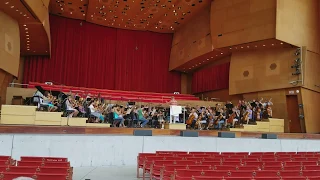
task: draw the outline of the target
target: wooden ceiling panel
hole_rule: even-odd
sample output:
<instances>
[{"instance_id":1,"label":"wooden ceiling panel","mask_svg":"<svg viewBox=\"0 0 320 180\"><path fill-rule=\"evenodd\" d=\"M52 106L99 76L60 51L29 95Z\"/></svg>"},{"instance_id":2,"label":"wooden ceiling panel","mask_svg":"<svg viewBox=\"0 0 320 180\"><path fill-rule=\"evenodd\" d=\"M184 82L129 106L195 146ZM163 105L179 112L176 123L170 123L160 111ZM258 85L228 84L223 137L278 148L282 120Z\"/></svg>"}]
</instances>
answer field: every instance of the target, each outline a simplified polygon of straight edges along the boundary
<instances>
[{"instance_id":1,"label":"wooden ceiling panel","mask_svg":"<svg viewBox=\"0 0 320 180\"><path fill-rule=\"evenodd\" d=\"M251 43L243 44L225 48L215 49L214 50L210 52L195 58L174 69L174 70L186 73L191 73L197 70L202 67L207 66L227 56L231 56L233 52L246 51L255 51L267 49L291 48L294 47L293 45L280 41L276 39L268 39L266 40L253 42Z\"/></svg>"},{"instance_id":2,"label":"wooden ceiling panel","mask_svg":"<svg viewBox=\"0 0 320 180\"><path fill-rule=\"evenodd\" d=\"M33 15L27 10L23 3L20 2L20 0L5 0L0 2L0 11L3 11L14 19L18 21L18 23L33 23L37 22L37 21Z\"/></svg>"},{"instance_id":3,"label":"wooden ceiling panel","mask_svg":"<svg viewBox=\"0 0 320 180\"><path fill-rule=\"evenodd\" d=\"M55 0L51 0L50 2L49 9L50 13L55 12L54 14L61 16L62 16L75 19L85 20L86 18L87 11L88 5L89 0L75 0L71 1Z\"/></svg>"},{"instance_id":4,"label":"wooden ceiling panel","mask_svg":"<svg viewBox=\"0 0 320 180\"><path fill-rule=\"evenodd\" d=\"M119 28L135 30L142 30L166 33L172 33L190 18L205 7L210 5L211 0L50 0L50 13L57 15L75 19L85 20L89 22L105 26Z\"/></svg>"},{"instance_id":5,"label":"wooden ceiling panel","mask_svg":"<svg viewBox=\"0 0 320 180\"><path fill-rule=\"evenodd\" d=\"M18 21L20 33L20 55L50 55L49 47L49 42L48 37L44 28L44 26L36 16L34 12L31 11L27 4L24 0L5 0L0 2L0 11L2 11L14 19ZM43 1L38 1L41 2Z\"/></svg>"}]
</instances>

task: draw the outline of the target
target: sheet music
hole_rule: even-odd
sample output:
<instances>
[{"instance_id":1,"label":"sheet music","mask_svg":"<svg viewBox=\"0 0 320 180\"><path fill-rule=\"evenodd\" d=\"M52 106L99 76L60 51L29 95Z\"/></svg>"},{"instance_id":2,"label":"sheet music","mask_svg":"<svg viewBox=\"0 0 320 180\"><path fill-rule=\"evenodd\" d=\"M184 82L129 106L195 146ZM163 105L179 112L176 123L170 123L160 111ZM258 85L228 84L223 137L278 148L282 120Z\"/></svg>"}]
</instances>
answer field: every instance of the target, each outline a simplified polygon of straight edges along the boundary
<instances>
[{"instance_id":1,"label":"sheet music","mask_svg":"<svg viewBox=\"0 0 320 180\"><path fill-rule=\"evenodd\" d=\"M177 116L182 113L182 106L170 106L170 115L175 116Z\"/></svg>"}]
</instances>

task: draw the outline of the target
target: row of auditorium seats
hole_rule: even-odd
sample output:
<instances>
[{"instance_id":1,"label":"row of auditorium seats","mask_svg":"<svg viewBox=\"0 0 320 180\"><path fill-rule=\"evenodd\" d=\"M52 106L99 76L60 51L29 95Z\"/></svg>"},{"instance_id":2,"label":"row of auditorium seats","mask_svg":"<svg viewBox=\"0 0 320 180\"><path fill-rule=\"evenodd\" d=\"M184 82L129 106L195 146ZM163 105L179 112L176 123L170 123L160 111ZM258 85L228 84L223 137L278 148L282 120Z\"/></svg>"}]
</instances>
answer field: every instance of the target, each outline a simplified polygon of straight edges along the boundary
<instances>
[{"instance_id":1,"label":"row of auditorium seats","mask_svg":"<svg viewBox=\"0 0 320 180\"><path fill-rule=\"evenodd\" d=\"M21 157L21 161L15 161L9 156L0 156L0 180L11 180L20 177L27 177L32 178L36 180L72 180L73 170L72 166L70 168L70 163L67 158L51 157Z\"/></svg>"},{"instance_id":2,"label":"row of auditorium seats","mask_svg":"<svg viewBox=\"0 0 320 180\"><path fill-rule=\"evenodd\" d=\"M137 101L147 102L158 103L165 103L169 101L170 101L171 97L174 96L176 100L185 100L190 101L195 100L199 100L199 98L194 96L195 95L183 94L179 94L161 93L143 92L123 91L115 90L97 89L91 88L75 87L71 86L51 85L44 84L42 83L30 82L28 86L28 88L34 88L37 86L41 86L44 90L53 91L61 91L66 93L71 92L82 94L84 93L86 94L90 93L93 96L97 96L100 92L100 96L111 100L124 101L129 101L129 100L134 102Z\"/></svg>"},{"instance_id":3,"label":"row of auditorium seats","mask_svg":"<svg viewBox=\"0 0 320 180\"><path fill-rule=\"evenodd\" d=\"M279 179L288 180L320 180L320 152L251 152L253 153L245 152L190 152L168 151L158 151L155 153L139 153L137 157L137 177L140 178L140 170L142 169L142 179L159 180L240 180L275 180Z\"/></svg>"}]
</instances>

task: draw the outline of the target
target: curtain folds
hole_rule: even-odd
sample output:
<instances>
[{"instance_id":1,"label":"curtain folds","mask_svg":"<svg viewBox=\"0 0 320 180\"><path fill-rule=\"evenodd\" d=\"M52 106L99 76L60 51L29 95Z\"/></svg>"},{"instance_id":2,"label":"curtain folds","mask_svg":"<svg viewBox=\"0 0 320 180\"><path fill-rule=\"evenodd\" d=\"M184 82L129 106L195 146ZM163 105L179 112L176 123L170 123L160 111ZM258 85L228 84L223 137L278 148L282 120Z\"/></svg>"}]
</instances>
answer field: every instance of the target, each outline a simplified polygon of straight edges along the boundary
<instances>
[{"instance_id":1,"label":"curtain folds","mask_svg":"<svg viewBox=\"0 0 320 180\"><path fill-rule=\"evenodd\" d=\"M181 86L180 73L168 71L172 38L172 34L166 34L118 29L105 27L84 22L80 25L81 21L54 16L50 16L51 35L52 47L51 58L42 56L30 56L25 58L24 77L24 82L27 83L31 81L38 82L43 82L50 81L59 84L84 87L122 90L156 92L171 92L180 91Z\"/></svg>"},{"instance_id":2,"label":"curtain folds","mask_svg":"<svg viewBox=\"0 0 320 180\"><path fill-rule=\"evenodd\" d=\"M228 88L229 86L229 73L230 63L224 63L226 64L222 64L202 69L193 73L192 82L192 93L198 93Z\"/></svg>"}]
</instances>

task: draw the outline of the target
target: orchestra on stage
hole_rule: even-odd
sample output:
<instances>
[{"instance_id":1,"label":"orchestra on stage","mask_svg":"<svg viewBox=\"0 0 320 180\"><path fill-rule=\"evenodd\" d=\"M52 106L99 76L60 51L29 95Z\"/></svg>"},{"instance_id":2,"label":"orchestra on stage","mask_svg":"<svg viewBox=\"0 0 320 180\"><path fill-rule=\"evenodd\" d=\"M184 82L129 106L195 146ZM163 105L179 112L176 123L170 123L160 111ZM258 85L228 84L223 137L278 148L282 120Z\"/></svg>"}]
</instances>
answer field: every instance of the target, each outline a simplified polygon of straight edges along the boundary
<instances>
[{"instance_id":1,"label":"orchestra on stage","mask_svg":"<svg viewBox=\"0 0 320 180\"><path fill-rule=\"evenodd\" d=\"M33 104L37 105L40 111L56 112L55 111L63 112L63 116L66 116L70 118L81 117L88 118L88 123L110 123L112 127L118 127L122 128L126 127L143 128L155 128L164 129L166 123L185 123L188 129L205 130L219 129L236 127L240 127L245 124L256 124L256 121L260 121L272 117L272 99L266 100L263 99L250 101L240 100L234 105L230 100L224 104L217 103L214 107L206 107L198 105L194 107L187 105L182 107L178 105L178 102L172 97L170 101L166 103L157 105L153 104L144 104L133 102L128 102L125 104L112 104L110 101L100 97L91 97L89 93L86 97L80 97L79 95L71 93L68 95L63 94L62 97L60 93L56 98L51 92L45 91L41 94L38 90L34 95L34 99L38 98L37 100L33 100Z\"/></svg>"}]
</instances>

